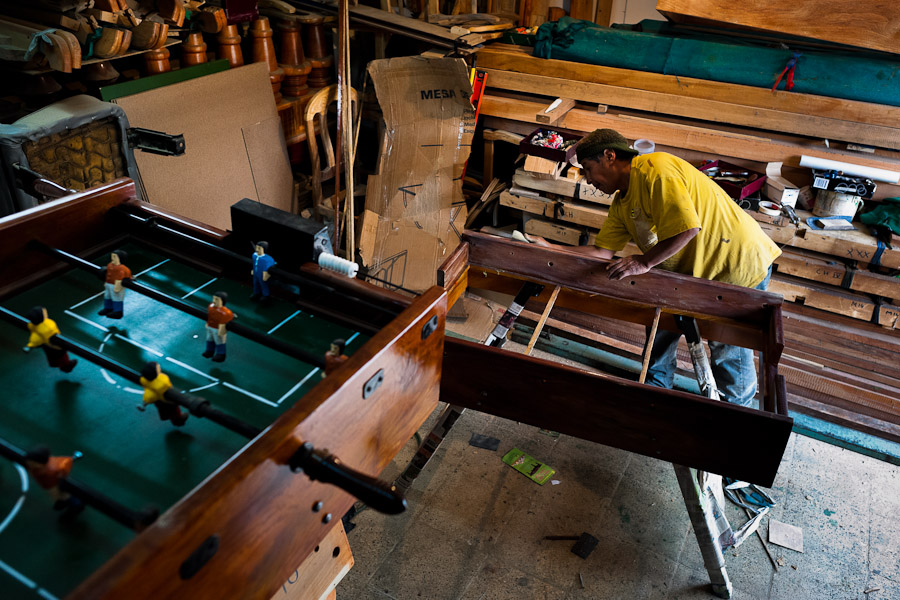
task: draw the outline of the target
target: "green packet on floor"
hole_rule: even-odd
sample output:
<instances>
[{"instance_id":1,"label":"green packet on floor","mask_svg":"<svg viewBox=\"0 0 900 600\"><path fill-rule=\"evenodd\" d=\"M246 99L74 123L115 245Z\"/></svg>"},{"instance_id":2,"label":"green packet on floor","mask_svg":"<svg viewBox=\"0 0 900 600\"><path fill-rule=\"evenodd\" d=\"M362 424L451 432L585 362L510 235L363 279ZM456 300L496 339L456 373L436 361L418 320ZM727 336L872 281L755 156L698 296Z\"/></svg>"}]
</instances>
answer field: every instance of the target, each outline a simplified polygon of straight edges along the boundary
<instances>
[{"instance_id":1,"label":"green packet on floor","mask_svg":"<svg viewBox=\"0 0 900 600\"><path fill-rule=\"evenodd\" d=\"M540 485L545 484L555 472L554 469L540 462L518 449L514 448L507 453L502 459L502 461L528 477Z\"/></svg>"}]
</instances>

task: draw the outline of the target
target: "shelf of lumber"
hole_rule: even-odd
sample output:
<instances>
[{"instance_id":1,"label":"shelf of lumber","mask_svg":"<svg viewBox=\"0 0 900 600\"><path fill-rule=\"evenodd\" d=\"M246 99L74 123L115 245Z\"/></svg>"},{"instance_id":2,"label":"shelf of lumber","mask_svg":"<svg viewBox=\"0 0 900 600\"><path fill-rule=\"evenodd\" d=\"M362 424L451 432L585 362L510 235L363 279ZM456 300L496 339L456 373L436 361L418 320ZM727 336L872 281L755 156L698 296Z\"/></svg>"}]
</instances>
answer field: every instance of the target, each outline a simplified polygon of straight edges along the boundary
<instances>
[{"instance_id":1,"label":"shelf of lumber","mask_svg":"<svg viewBox=\"0 0 900 600\"><path fill-rule=\"evenodd\" d=\"M894 171L900 170L900 159L878 154L858 153L826 147L820 143L783 140L763 133L756 135L666 121L658 119L575 108L567 113L557 125L561 128L581 132L588 132L598 128L613 128L629 139L649 138L659 146L699 151L715 157L734 157L762 163L781 161L786 166L799 167L800 157L804 155ZM545 102L499 96L496 91L490 91L482 98L481 115L532 124L537 128L536 114L546 106ZM883 185L879 187L896 190L896 186Z\"/></svg>"},{"instance_id":2,"label":"shelf of lumber","mask_svg":"<svg viewBox=\"0 0 900 600\"><path fill-rule=\"evenodd\" d=\"M773 93L767 89L700 79L535 57L530 55L530 49L495 44L478 52L478 67L488 72L487 85L508 90L534 93L547 89L546 95L566 96L578 100L703 120L792 133L818 138L824 137L888 148L900 148L900 107L807 94L784 92Z\"/></svg>"}]
</instances>

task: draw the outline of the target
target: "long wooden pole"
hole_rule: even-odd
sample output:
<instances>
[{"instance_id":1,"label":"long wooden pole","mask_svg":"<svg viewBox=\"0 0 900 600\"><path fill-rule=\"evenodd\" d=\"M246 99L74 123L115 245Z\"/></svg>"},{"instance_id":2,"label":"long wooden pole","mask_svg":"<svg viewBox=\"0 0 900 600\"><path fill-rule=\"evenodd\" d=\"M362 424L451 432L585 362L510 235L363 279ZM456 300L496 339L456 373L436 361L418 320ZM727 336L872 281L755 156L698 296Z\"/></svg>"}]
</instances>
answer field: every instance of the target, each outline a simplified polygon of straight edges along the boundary
<instances>
[{"instance_id":1,"label":"long wooden pole","mask_svg":"<svg viewBox=\"0 0 900 600\"><path fill-rule=\"evenodd\" d=\"M655 335L656 335L661 314L661 310L660 307L656 307L653 321L649 337L646 346L643 359L642 369L639 378L639 383L644 383L645 381L649 366L650 356L653 348Z\"/></svg>"},{"instance_id":2,"label":"long wooden pole","mask_svg":"<svg viewBox=\"0 0 900 600\"><path fill-rule=\"evenodd\" d=\"M341 98L344 123L343 131L346 138L344 144L346 158L345 163L345 190L346 198L345 203L346 259L353 261L355 257L354 187L354 168L356 141L352 100L349 25L349 0L345 0L343 12L344 21L348 28L344 37L343 57L344 63L343 92Z\"/></svg>"},{"instance_id":3,"label":"long wooden pole","mask_svg":"<svg viewBox=\"0 0 900 600\"><path fill-rule=\"evenodd\" d=\"M545 307L526 348L525 353L526 355L530 355L537 340L547 320L560 291L561 287L557 285L552 292L549 300Z\"/></svg>"},{"instance_id":4,"label":"long wooden pole","mask_svg":"<svg viewBox=\"0 0 900 600\"><path fill-rule=\"evenodd\" d=\"M348 27L349 16L348 0L339 0L338 23L338 53L337 76L337 116L335 173L334 216L334 252L337 256L340 250L341 228L340 196L341 166L345 152L344 138L345 134L344 127L344 80L347 75L345 64L345 56L346 38L349 34Z\"/></svg>"}]
</instances>

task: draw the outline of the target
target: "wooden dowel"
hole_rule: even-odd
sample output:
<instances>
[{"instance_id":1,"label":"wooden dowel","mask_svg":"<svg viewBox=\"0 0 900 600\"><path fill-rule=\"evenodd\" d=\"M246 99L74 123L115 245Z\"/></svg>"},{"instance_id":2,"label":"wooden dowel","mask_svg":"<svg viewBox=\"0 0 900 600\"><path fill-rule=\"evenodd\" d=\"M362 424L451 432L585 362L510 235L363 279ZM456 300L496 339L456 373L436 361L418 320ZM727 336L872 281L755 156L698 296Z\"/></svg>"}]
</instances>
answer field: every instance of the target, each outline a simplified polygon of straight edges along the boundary
<instances>
[{"instance_id":1,"label":"wooden dowel","mask_svg":"<svg viewBox=\"0 0 900 600\"><path fill-rule=\"evenodd\" d=\"M557 298L561 288L560 286L556 286L551 294L551 296L536 326L532 336L526 348L525 353L526 355L530 355L548 317Z\"/></svg>"},{"instance_id":2,"label":"wooden dowel","mask_svg":"<svg viewBox=\"0 0 900 600\"><path fill-rule=\"evenodd\" d=\"M656 306L653 323L644 353L642 368L638 382L643 384L645 381L649 366L650 356L653 348L654 340L657 331L662 309Z\"/></svg>"}]
</instances>

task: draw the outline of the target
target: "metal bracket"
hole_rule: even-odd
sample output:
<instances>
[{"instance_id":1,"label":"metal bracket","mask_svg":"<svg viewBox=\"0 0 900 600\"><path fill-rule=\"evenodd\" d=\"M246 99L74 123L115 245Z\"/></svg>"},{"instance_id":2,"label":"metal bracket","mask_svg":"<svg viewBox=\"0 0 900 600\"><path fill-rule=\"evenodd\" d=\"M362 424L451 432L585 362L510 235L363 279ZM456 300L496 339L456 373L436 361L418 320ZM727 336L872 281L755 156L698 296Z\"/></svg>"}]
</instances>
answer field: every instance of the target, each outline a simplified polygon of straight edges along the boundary
<instances>
[{"instance_id":1,"label":"metal bracket","mask_svg":"<svg viewBox=\"0 0 900 600\"><path fill-rule=\"evenodd\" d=\"M158 131L135 127L126 130L128 143L130 148L137 149L154 154L169 156L179 156L185 154L185 140L182 134L173 135Z\"/></svg>"},{"instance_id":2,"label":"metal bracket","mask_svg":"<svg viewBox=\"0 0 900 600\"><path fill-rule=\"evenodd\" d=\"M380 387L384 380L384 369L378 369L380 370L364 384L363 391L363 399L367 399Z\"/></svg>"},{"instance_id":3,"label":"metal bracket","mask_svg":"<svg viewBox=\"0 0 900 600\"><path fill-rule=\"evenodd\" d=\"M430 319L426 322L422 329L421 338L423 340L427 339L437 329L438 325L438 316L436 315Z\"/></svg>"}]
</instances>

